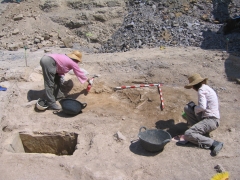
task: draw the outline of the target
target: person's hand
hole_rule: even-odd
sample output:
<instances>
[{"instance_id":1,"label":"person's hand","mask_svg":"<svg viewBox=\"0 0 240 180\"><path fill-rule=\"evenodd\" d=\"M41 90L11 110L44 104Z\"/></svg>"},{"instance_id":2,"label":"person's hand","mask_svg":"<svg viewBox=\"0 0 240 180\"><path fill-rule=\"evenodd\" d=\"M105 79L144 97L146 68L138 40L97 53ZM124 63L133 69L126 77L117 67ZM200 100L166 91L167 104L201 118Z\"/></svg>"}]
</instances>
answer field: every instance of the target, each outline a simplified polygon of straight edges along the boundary
<instances>
[{"instance_id":1,"label":"person's hand","mask_svg":"<svg viewBox=\"0 0 240 180\"><path fill-rule=\"evenodd\" d=\"M192 101L187 104L187 105L193 109L194 111L195 106L196 106L194 102Z\"/></svg>"},{"instance_id":2,"label":"person's hand","mask_svg":"<svg viewBox=\"0 0 240 180\"><path fill-rule=\"evenodd\" d=\"M93 83L93 79L91 78L92 79L88 79L87 82L92 85Z\"/></svg>"}]
</instances>

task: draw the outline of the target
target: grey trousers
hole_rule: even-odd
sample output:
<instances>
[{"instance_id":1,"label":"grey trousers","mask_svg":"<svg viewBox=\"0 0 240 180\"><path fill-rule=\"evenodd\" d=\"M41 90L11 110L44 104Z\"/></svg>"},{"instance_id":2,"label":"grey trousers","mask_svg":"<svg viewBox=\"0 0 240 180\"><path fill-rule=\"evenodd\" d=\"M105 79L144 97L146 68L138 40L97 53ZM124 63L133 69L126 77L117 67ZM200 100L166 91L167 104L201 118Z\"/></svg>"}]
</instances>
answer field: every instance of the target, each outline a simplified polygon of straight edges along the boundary
<instances>
[{"instance_id":1,"label":"grey trousers","mask_svg":"<svg viewBox=\"0 0 240 180\"><path fill-rule=\"evenodd\" d=\"M60 77L56 72L56 63L54 59L48 56L43 56L40 61L40 66L41 64L43 74L45 91L46 93L47 100L49 104L50 105L56 102L56 98L60 90Z\"/></svg>"},{"instance_id":2,"label":"grey trousers","mask_svg":"<svg viewBox=\"0 0 240 180\"><path fill-rule=\"evenodd\" d=\"M195 114L192 108L187 105L186 105L184 109L188 123L188 124L192 126L192 127L187 130L184 135L186 140L195 144L199 145L199 147L208 149L209 148L211 147L214 141L214 140L208 137L207 137L203 135L209 133L212 131L216 129L219 125L219 119L218 119L211 117L202 119L201 116L203 115L200 113L196 115Z\"/></svg>"}]
</instances>

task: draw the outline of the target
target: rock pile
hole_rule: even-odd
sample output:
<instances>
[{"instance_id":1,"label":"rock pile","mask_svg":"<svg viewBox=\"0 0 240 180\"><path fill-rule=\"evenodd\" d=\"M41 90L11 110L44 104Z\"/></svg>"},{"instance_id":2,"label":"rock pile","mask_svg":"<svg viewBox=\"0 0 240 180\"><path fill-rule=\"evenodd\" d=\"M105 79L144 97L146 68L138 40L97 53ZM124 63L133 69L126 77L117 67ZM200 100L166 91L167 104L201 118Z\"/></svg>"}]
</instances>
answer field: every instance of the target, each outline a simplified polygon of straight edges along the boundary
<instances>
[{"instance_id":1,"label":"rock pile","mask_svg":"<svg viewBox=\"0 0 240 180\"><path fill-rule=\"evenodd\" d=\"M149 47L172 46L194 46L201 47L205 49L224 49L228 48L228 51L240 51L240 33L233 33L226 35L222 32L225 21L231 17L239 16L240 8L240 1L236 0L214 0L210 1L206 0L171 0L161 1L153 0L155 1L147 0L131 0L128 4L128 13L125 17L122 26L115 33L102 47L100 51L105 52L128 51L128 50L145 46Z\"/></svg>"},{"instance_id":2,"label":"rock pile","mask_svg":"<svg viewBox=\"0 0 240 180\"><path fill-rule=\"evenodd\" d=\"M114 0L86 0L82 1L72 0L54 0L50 1L44 0L40 1L26 0L19 4L11 3L2 3L0 9L0 49L6 49L12 51L16 51L20 48L29 48L32 52L45 47L58 47L77 48L85 51L97 53L127 51L131 49L146 47L185 46L194 46L206 49L223 49L229 51L240 51L240 22L238 21L229 21L229 26L224 26L225 21L239 16L240 8L240 0L135 0L126 0L122 1ZM239 30L231 31L234 26L239 27ZM223 33L223 28L227 29L227 33Z\"/></svg>"},{"instance_id":3,"label":"rock pile","mask_svg":"<svg viewBox=\"0 0 240 180\"><path fill-rule=\"evenodd\" d=\"M97 1L91 0L80 1L74 0L54 0L50 1L44 0L40 1L26 0L19 4L11 3L5 0L0 9L0 32L0 49L6 49L12 51L16 51L20 48L28 47L32 52L45 47L65 47L72 48L74 45L86 49L94 50L97 53L101 43L106 42L109 37L116 31L121 24L125 11L125 2L116 0L101 0Z\"/></svg>"}]
</instances>

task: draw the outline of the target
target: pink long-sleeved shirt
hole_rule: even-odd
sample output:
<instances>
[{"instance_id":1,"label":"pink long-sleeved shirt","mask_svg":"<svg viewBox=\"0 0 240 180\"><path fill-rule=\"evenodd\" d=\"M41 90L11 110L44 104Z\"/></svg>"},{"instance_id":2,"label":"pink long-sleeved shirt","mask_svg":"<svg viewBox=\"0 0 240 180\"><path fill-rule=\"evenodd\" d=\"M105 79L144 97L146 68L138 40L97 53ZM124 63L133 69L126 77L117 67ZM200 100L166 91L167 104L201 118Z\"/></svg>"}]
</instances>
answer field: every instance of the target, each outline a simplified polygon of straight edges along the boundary
<instances>
[{"instance_id":1,"label":"pink long-sleeved shirt","mask_svg":"<svg viewBox=\"0 0 240 180\"><path fill-rule=\"evenodd\" d=\"M79 68L78 63L69 58L67 55L63 54L48 54L48 56L52 57L56 62L57 68L57 72L59 75L63 75L71 70L73 70L74 73L77 77L81 83L85 83L86 82L88 78L85 75L83 71Z\"/></svg>"}]
</instances>

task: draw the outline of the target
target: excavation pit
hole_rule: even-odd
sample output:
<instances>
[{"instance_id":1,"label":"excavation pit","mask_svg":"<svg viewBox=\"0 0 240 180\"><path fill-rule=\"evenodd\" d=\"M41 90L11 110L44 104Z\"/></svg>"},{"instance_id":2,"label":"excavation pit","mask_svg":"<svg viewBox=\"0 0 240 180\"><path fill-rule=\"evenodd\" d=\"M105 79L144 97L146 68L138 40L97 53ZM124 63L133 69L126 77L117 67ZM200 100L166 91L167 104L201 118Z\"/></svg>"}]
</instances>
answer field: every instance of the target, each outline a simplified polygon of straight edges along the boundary
<instances>
[{"instance_id":1,"label":"excavation pit","mask_svg":"<svg viewBox=\"0 0 240 180\"><path fill-rule=\"evenodd\" d=\"M61 156L62 155L73 155L74 152L76 148L77 142L78 134L71 132L72 133L66 132L55 132L51 133L47 132L19 132L13 139L11 145L10 143L11 150L12 152L21 153L48 153L57 155Z\"/></svg>"}]
</instances>

